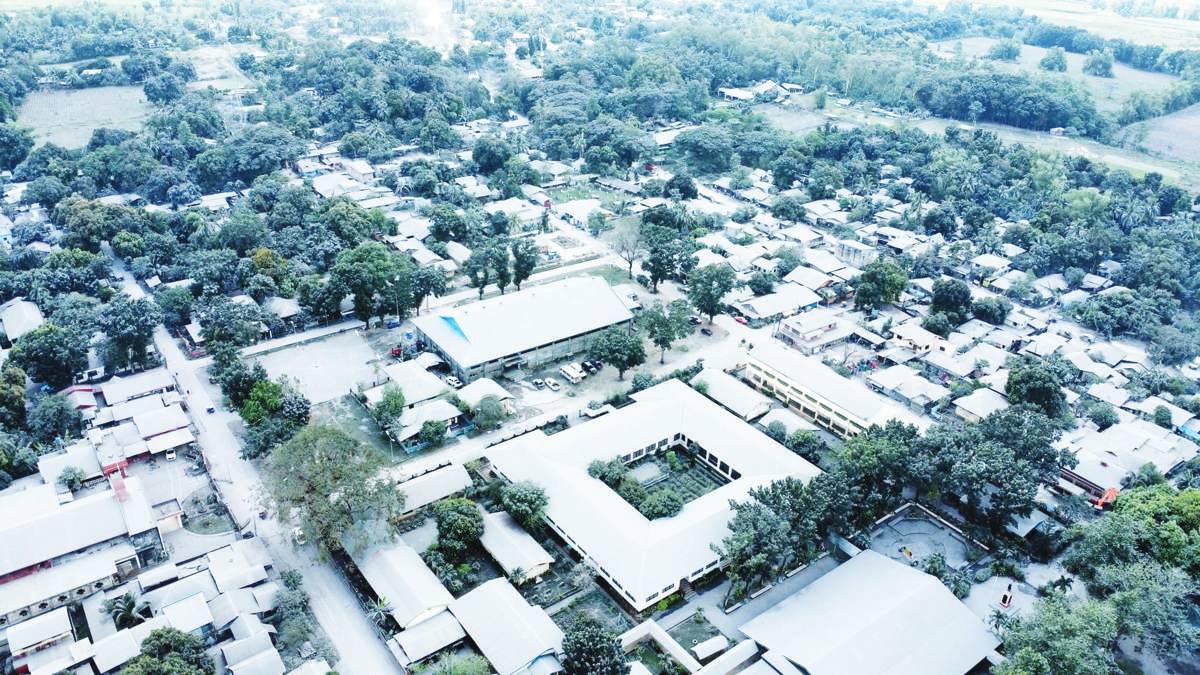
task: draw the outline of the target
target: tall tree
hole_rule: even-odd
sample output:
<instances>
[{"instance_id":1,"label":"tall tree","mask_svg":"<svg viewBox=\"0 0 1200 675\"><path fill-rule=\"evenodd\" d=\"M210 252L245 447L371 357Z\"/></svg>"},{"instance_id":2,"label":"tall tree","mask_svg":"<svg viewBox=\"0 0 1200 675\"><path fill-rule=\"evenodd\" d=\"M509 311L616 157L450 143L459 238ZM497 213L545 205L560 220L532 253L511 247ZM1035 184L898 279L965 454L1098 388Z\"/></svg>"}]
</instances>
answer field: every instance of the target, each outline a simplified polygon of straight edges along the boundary
<instances>
[{"instance_id":1,"label":"tall tree","mask_svg":"<svg viewBox=\"0 0 1200 675\"><path fill-rule=\"evenodd\" d=\"M104 357L106 365L111 368L122 368L132 365L146 363L149 358L147 350L153 339L154 330L162 321L163 315L157 304L146 299L133 299L123 293L114 297L100 312L99 324L106 336L104 348Z\"/></svg>"},{"instance_id":2,"label":"tall tree","mask_svg":"<svg viewBox=\"0 0 1200 675\"><path fill-rule=\"evenodd\" d=\"M598 360L617 369L619 373L619 379L623 379L624 373L629 369L644 363L646 355L641 337L621 326L613 326L594 336L589 344L588 351L591 358Z\"/></svg>"},{"instance_id":3,"label":"tall tree","mask_svg":"<svg viewBox=\"0 0 1200 675\"><path fill-rule=\"evenodd\" d=\"M567 675L624 675L628 670L625 664L625 656L618 638L615 634L593 617L584 614L566 629L563 642L563 666Z\"/></svg>"},{"instance_id":4,"label":"tall tree","mask_svg":"<svg viewBox=\"0 0 1200 675\"><path fill-rule=\"evenodd\" d=\"M734 270L727 265L711 265L694 270L689 277L688 297L697 310L706 315L711 323L716 314L720 313L724 306L722 299L733 289L736 283L736 276Z\"/></svg>"},{"instance_id":5,"label":"tall tree","mask_svg":"<svg viewBox=\"0 0 1200 675\"><path fill-rule=\"evenodd\" d=\"M309 539L330 550L343 548L343 534L352 532L355 522L397 518L403 509L404 494L380 473L388 465L382 453L362 444L331 427L315 426L306 428L290 440L275 449L267 463L266 480L279 520L289 527L295 519ZM352 547L365 542L351 542Z\"/></svg>"},{"instance_id":6,"label":"tall tree","mask_svg":"<svg viewBox=\"0 0 1200 675\"><path fill-rule=\"evenodd\" d=\"M638 317L638 322L652 343L660 349L660 363L665 363L665 354L676 340L688 335L692 329L689 320L691 309L686 300L673 301L670 306L665 308L661 303L656 303L642 312Z\"/></svg>"},{"instance_id":7,"label":"tall tree","mask_svg":"<svg viewBox=\"0 0 1200 675\"><path fill-rule=\"evenodd\" d=\"M513 241L511 245L512 261L512 278L517 290L521 289L521 284L531 276L539 261L540 252L533 240L529 238L522 238Z\"/></svg>"}]
</instances>

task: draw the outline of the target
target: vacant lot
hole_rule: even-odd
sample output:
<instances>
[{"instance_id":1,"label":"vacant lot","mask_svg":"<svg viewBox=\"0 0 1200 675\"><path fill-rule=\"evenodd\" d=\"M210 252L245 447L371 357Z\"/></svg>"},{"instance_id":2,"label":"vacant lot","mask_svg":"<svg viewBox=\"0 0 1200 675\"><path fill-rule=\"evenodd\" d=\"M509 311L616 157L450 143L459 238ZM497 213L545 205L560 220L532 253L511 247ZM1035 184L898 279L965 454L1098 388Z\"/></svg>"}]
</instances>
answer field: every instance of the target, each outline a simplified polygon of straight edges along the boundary
<instances>
[{"instance_id":1,"label":"vacant lot","mask_svg":"<svg viewBox=\"0 0 1200 675\"><path fill-rule=\"evenodd\" d=\"M1200 24L1192 21L1154 17L1124 17L1111 11L1094 8L1085 0L980 0L978 4L1002 6L1006 8L1019 8L1050 23L1086 29L1108 39L1124 39L1141 44L1160 44L1170 49L1200 48ZM916 0L921 4L945 7L951 0Z\"/></svg>"},{"instance_id":2,"label":"vacant lot","mask_svg":"<svg viewBox=\"0 0 1200 675\"><path fill-rule=\"evenodd\" d=\"M1022 45L1019 58L1012 62L986 59L987 52L998 40L985 37L975 37L934 43L930 45L936 54L948 58L954 56L957 46L961 44L963 56L967 58L975 57L994 65L1000 72L1020 72L1043 73L1051 77L1064 78L1083 83L1091 92L1098 109L1104 112L1118 111L1132 92L1139 91L1152 94L1168 90L1178 81L1177 77L1161 73L1138 70L1119 63L1114 63L1112 79L1083 75L1082 70L1086 57L1080 54L1066 53L1067 69L1066 73L1051 73L1041 70L1038 64L1049 50L1039 47Z\"/></svg>"},{"instance_id":3,"label":"vacant lot","mask_svg":"<svg viewBox=\"0 0 1200 675\"><path fill-rule=\"evenodd\" d=\"M1200 103L1174 113L1132 126L1137 146L1173 159L1200 163Z\"/></svg>"},{"instance_id":4,"label":"vacant lot","mask_svg":"<svg viewBox=\"0 0 1200 675\"><path fill-rule=\"evenodd\" d=\"M69 148L78 148L87 144L94 129L104 127L131 130L139 130L152 109L146 99L140 86L116 86L71 90L56 90L36 91L30 94L18 110L18 123L32 129L35 137L39 143L51 142Z\"/></svg>"},{"instance_id":5,"label":"vacant lot","mask_svg":"<svg viewBox=\"0 0 1200 675\"><path fill-rule=\"evenodd\" d=\"M375 363L377 357L359 331L347 331L321 340L292 346L257 357L257 361L262 364L273 379L286 376L296 383L297 388L315 404L345 396L360 383L377 379Z\"/></svg>"},{"instance_id":6,"label":"vacant lot","mask_svg":"<svg viewBox=\"0 0 1200 675\"><path fill-rule=\"evenodd\" d=\"M233 44L234 45L205 46L179 53L175 56L190 60L197 70L197 79L187 85L189 89L204 89L208 87L223 91L251 87L251 80L243 74L236 64L235 58L242 53L252 53L261 56L264 52L251 45Z\"/></svg>"}]
</instances>

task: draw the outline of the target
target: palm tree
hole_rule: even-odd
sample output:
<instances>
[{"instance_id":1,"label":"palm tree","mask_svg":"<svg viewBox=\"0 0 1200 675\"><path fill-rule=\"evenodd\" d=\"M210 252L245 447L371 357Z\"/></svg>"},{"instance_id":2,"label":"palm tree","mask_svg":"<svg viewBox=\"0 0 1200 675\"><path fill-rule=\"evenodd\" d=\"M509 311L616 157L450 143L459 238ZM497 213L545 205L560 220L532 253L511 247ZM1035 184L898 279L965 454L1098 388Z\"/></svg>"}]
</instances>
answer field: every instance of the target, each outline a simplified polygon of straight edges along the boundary
<instances>
[{"instance_id":1,"label":"palm tree","mask_svg":"<svg viewBox=\"0 0 1200 675\"><path fill-rule=\"evenodd\" d=\"M386 597L380 596L368 605L367 611L368 617L378 626L383 628L393 609Z\"/></svg>"},{"instance_id":2,"label":"palm tree","mask_svg":"<svg viewBox=\"0 0 1200 675\"><path fill-rule=\"evenodd\" d=\"M137 601L129 592L121 596L105 601L102 608L114 622L118 629L124 629L139 625L152 615L148 603Z\"/></svg>"}]
</instances>

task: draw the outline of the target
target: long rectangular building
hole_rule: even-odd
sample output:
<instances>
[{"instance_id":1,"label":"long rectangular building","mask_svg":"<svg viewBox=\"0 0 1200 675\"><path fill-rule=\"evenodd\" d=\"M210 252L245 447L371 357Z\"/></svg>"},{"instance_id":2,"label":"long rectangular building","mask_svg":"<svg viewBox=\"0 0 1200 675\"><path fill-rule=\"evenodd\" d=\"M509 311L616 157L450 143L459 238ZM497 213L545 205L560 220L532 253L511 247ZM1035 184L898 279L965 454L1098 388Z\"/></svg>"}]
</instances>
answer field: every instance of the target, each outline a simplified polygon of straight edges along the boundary
<instances>
[{"instance_id":1,"label":"long rectangular building","mask_svg":"<svg viewBox=\"0 0 1200 675\"><path fill-rule=\"evenodd\" d=\"M756 345L749 354L744 374L753 386L783 402L805 418L841 438L853 437L873 425L882 426L892 419L924 429L931 422L876 393L864 384L844 377L817 359L807 356L772 341Z\"/></svg>"},{"instance_id":2,"label":"long rectangular building","mask_svg":"<svg viewBox=\"0 0 1200 675\"><path fill-rule=\"evenodd\" d=\"M597 277L586 276L569 278L459 307L441 310L413 319L418 335L449 364L455 375L464 382L500 373L509 368L531 366L570 356L585 349L588 341L595 333L611 326L632 321L631 312L604 280Z\"/></svg>"}]
</instances>

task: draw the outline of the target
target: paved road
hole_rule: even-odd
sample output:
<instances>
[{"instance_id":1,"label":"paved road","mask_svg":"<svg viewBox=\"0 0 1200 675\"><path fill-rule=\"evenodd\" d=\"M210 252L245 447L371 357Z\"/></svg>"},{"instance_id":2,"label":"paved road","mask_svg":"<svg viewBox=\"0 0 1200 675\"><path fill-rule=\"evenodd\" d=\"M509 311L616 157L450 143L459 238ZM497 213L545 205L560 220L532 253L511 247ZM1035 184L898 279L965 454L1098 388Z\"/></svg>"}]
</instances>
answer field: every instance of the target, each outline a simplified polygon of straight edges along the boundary
<instances>
[{"instance_id":1,"label":"paved road","mask_svg":"<svg viewBox=\"0 0 1200 675\"><path fill-rule=\"evenodd\" d=\"M155 331L155 344L176 380L196 423L199 443L218 489L238 525L252 528L267 547L278 569L296 569L303 574L304 587L310 596L313 614L338 653L337 670L348 675L401 673L400 668L368 622L348 584L331 563L318 560L314 546L295 547L276 519L258 519L264 491L258 467L240 458L241 443L233 430L241 422L236 414L221 407L221 396L216 387L208 383L205 369L211 359L188 360L175 340L161 324ZM123 277L125 291L136 298L145 295L119 261L114 261L114 270ZM213 414L203 412L210 407L216 408Z\"/></svg>"}]
</instances>

